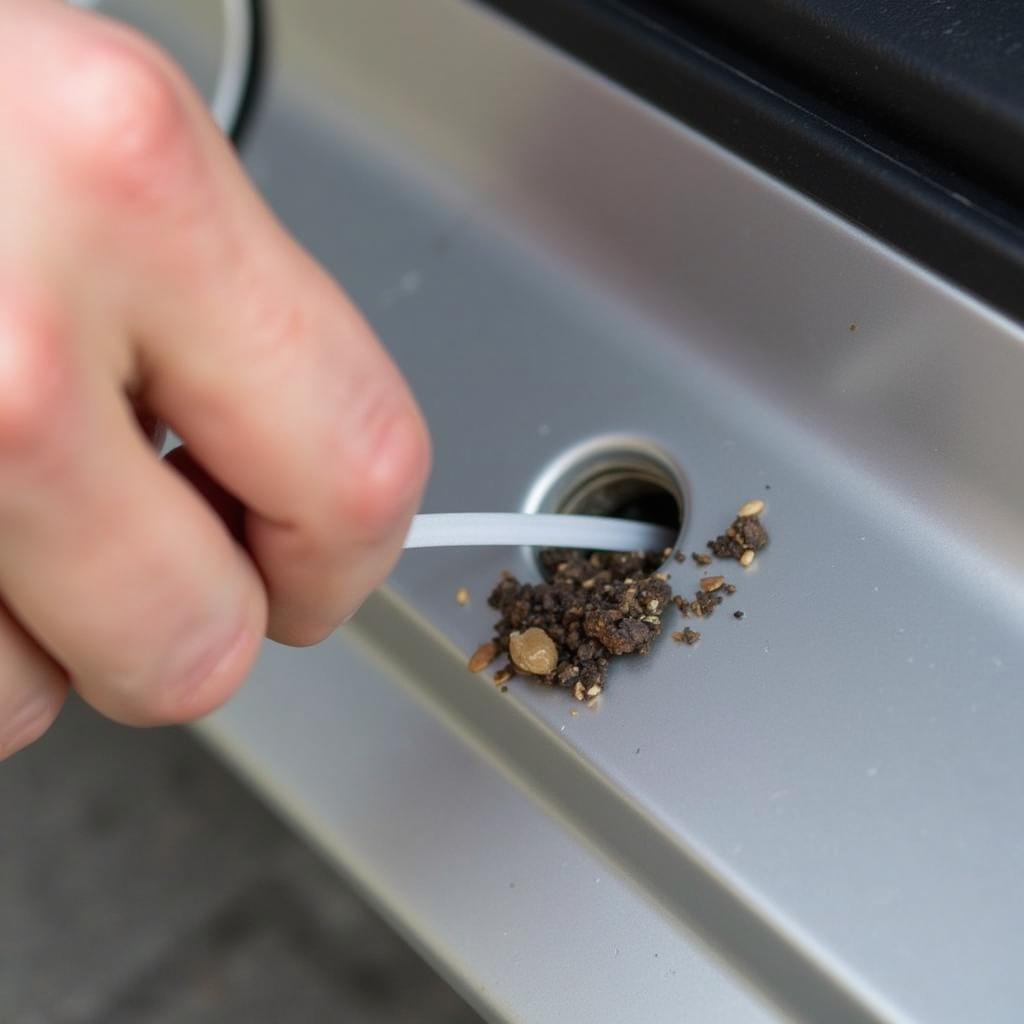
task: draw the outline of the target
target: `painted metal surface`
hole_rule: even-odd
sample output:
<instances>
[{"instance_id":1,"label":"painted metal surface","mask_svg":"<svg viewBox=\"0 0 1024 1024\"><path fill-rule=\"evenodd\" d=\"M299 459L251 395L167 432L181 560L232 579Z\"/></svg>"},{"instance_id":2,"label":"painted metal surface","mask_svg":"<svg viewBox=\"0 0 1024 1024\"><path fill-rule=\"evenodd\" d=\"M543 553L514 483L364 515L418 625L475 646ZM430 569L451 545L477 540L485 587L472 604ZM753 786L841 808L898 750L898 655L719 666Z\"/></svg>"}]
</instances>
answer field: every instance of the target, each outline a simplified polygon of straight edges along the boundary
<instances>
[{"instance_id":1,"label":"painted metal surface","mask_svg":"<svg viewBox=\"0 0 1024 1024\"><path fill-rule=\"evenodd\" d=\"M747 498L765 497L772 544L749 573L734 572L743 622L719 614L692 650L664 641L644 663L616 667L599 707L572 714L567 696L518 683L500 695L463 671L458 658L488 636L487 592L501 569L535 573L528 551L411 551L363 616L320 649L299 652L270 647L245 692L202 730L343 864L487 1014L505 1020L752 1020L1007 1021L1019 1019L1024 983L1015 965L1021 898L1024 622L1024 335L1013 324L494 15L461 0L281 0L270 5L268 83L242 155L279 215L351 291L408 375L429 417L437 455L425 511L536 508L536 484L570 449L608 435L632 437L678 463L687 499L686 549L700 548ZM693 582L690 565L673 569L675 583Z\"/></svg>"}]
</instances>

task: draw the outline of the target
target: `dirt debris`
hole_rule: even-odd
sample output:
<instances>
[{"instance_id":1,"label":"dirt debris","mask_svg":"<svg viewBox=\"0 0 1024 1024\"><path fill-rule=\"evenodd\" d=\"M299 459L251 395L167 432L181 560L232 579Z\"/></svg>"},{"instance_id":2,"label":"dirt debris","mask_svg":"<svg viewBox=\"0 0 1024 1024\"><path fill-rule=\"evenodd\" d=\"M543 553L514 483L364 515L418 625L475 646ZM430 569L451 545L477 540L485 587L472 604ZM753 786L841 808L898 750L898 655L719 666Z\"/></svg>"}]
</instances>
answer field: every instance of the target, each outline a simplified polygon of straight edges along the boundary
<instances>
[{"instance_id":1,"label":"dirt debris","mask_svg":"<svg viewBox=\"0 0 1024 1024\"><path fill-rule=\"evenodd\" d=\"M755 555L767 545L769 538L760 518L765 506L763 500L755 499L744 504L727 530L716 538L708 542L708 546L714 555L721 559L733 558L739 561L746 568L753 562Z\"/></svg>"},{"instance_id":2,"label":"dirt debris","mask_svg":"<svg viewBox=\"0 0 1024 1024\"><path fill-rule=\"evenodd\" d=\"M477 673L481 671L491 664L498 656L500 652L498 645L493 641L487 641L479 646L469 660L467 666L469 671L473 673Z\"/></svg>"},{"instance_id":3,"label":"dirt debris","mask_svg":"<svg viewBox=\"0 0 1024 1024\"><path fill-rule=\"evenodd\" d=\"M684 617L706 619L738 588L721 574L699 578L693 599L673 594L668 575L658 568L671 558L681 565L687 559L684 551L669 548L658 552L611 553L553 549L540 552L539 559L546 579L537 583L521 582L509 572L503 573L487 601L500 614L491 640L479 646L467 663L470 671L480 672L503 654L510 660L494 674L494 683L503 689L519 673L538 683L568 690L576 701L593 705L605 689L609 666L614 659L629 655L645 656L661 632L663 615L672 603ZM743 504L725 532L707 543L711 553L692 552L692 563L701 568L711 565L713 557L736 560L746 568L768 543L768 535L760 519L766 503L756 498ZM687 626L671 634L674 640L689 646L696 645L702 634ZM461 587L456 598L461 605L469 602L469 591ZM735 611L735 619L745 618L743 611Z\"/></svg>"},{"instance_id":4,"label":"dirt debris","mask_svg":"<svg viewBox=\"0 0 1024 1024\"><path fill-rule=\"evenodd\" d=\"M547 685L565 687L581 702L602 693L611 659L629 654L645 655L661 630L662 617L673 596L668 582L656 574L661 554L584 552L553 549L541 553L541 562L551 578L546 582L524 583L505 573L488 600L501 616L495 628L494 643L517 667L527 635L547 653L529 670L534 679Z\"/></svg>"},{"instance_id":5,"label":"dirt debris","mask_svg":"<svg viewBox=\"0 0 1024 1024\"><path fill-rule=\"evenodd\" d=\"M693 599L689 601L681 595L676 595L673 600L683 617L693 617L702 618L710 616L723 600L722 595L709 593L703 590L698 590Z\"/></svg>"},{"instance_id":6,"label":"dirt debris","mask_svg":"<svg viewBox=\"0 0 1024 1024\"><path fill-rule=\"evenodd\" d=\"M673 640L692 646L699 641L701 637L701 633L688 627L681 631L676 631L672 633Z\"/></svg>"},{"instance_id":7,"label":"dirt debris","mask_svg":"<svg viewBox=\"0 0 1024 1024\"><path fill-rule=\"evenodd\" d=\"M515 671L510 667L505 667L496 672L493 678L493 682L498 686L502 686L515 676Z\"/></svg>"}]
</instances>

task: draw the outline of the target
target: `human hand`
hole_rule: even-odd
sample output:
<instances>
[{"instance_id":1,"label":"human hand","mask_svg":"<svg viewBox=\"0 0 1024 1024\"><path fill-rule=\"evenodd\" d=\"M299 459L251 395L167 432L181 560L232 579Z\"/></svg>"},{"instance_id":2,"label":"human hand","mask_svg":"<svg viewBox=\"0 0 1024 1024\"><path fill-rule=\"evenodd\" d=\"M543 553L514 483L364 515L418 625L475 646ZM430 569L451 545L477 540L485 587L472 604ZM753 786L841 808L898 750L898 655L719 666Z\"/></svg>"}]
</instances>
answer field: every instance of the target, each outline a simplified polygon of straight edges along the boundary
<instances>
[{"instance_id":1,"label":"human hand","mask_svg":"<svg viewBox=\"0 0 1024 1024\"><path fill-rule=\"evenodd\" d=\"M263 204L184 76L161 52L127 28L55 0L5 0L0 7L0 362L0 758L40 737L56 716L70 685L100 711L124 723L155 724L193 720L218 706L243 682L264 633L287 644L312 644L329 634L390 571L421 495L430 461L426 428L406 385L362 318L322 269L287 235ZM140 423L151 416L169 423L188 446L162 463Z\"/></svg>"}]
</instances>

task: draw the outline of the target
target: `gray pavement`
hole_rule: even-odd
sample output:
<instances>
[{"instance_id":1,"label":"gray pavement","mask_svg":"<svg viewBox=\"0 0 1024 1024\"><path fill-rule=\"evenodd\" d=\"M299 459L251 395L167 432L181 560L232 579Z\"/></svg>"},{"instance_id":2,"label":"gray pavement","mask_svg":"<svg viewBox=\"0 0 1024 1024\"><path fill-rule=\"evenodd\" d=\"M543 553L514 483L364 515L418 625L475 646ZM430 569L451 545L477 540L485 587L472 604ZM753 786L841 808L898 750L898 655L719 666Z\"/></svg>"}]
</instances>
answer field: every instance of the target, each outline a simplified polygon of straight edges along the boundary
<instances>
[{"instance_id":1,"label":"gray pavement","mask_svg":"<svg viewBox=\"0 0 1024 1024\"><path fill-rule=\"evenodd\" d=\"M137 731L107 723L78 702L71 702L50 734L37 746L0 765L0 1023L9 1024L281 1024L316 1022L468 1024L480 1018L322 861L186 732L173 729Z\"/></svg>"}]
</instances>

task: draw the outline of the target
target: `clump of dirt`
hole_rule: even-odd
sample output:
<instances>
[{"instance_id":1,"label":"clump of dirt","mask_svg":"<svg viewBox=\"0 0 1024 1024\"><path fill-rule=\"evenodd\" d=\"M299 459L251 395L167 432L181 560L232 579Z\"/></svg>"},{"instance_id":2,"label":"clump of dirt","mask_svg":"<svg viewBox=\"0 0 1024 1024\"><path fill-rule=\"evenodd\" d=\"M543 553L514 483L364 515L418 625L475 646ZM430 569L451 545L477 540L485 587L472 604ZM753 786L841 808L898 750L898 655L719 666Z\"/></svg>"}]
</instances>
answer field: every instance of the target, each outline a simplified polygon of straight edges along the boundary
<instances>
[{"instance_id":1,"label":"clump of dirt","mask_svg":"<svg viewBox=\"0 0 1024 1024\"><path fill-rule=\"evenodd\" d=\"M692 600L672 593L667 574L657 571L672 555L671 548L663 552L614 553L551 549L539 553L547 580L536 583L523 582L504 572L487 602L500 613L493 639L481 645L469 660L469 669L478 673L504 654L509 660L493 677L504 692L504 683L521 673L541 684L568 689L577 701L593 700L603 693L611 660L628 655L645 656L662 630L662 617L673 603L684 617L706 618L737 588L722 576L702 576ZM759 518L765 504L759 500L745 503L726 532L707 544L718 558L735 558L746 568L769 540ZM692 647L702 634L688 627L671 635L675 640ZM703 568L712 562L711 555L692 553L693 564ZM677 550L674 561L682 564L686 555Z\"/></svg>"},{"instance_id":2,"label":"clump of dirt","mask_svg":"<svg viewBox=\"0 0 1024 1024\"><path fill-rule=\"evenodd\" d=\"M709 617L722 602L723 598L721 594L706 592L698 589L693 599L689 601L681 595L677 595L672 599L676 606L684 617L693 617L700 618Z\"/></svg>"},{"instance_id":3,"label":"clump of dirt","mask_svg":"<svg viewBox=\"0 0 1024 1024\"><path fill-rule=\"evenodd\" d=\"M541 553L541 562L551 580L534 584L521 582L509 573L502 576L488 601L500 614L493 642L498 652L508 654L512 648L512 659L498 674L521 671L530 664L521 654L524 637L540 649L552 643L558 655L554 665L547 673L535 668L531 678L547 685L568 688L580 702L602 693L611 659L629 654L646 655L662 627L662 616L671 603L672 593L665 575L656 572L662 556L639 553L591 553L554 549ZM551 664L540 658L532 664L543 669Z\"/></svg>"},{"instance_id":4,"label":"clump of dirt","mask_svg":"<svg viewBox=\"0 0 1024 1024\"><path fill-rule=\"evenodd\" d=\"M741 507L732 523L723 534L708 542L708 546L716 557L737 559L744 567L748 567L753 561L757 552L764 548L769 540L767 532L760 520L760 515L764 509L764 502L760 500L752 500Z\"/></svg>"}]
</instances>

